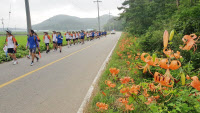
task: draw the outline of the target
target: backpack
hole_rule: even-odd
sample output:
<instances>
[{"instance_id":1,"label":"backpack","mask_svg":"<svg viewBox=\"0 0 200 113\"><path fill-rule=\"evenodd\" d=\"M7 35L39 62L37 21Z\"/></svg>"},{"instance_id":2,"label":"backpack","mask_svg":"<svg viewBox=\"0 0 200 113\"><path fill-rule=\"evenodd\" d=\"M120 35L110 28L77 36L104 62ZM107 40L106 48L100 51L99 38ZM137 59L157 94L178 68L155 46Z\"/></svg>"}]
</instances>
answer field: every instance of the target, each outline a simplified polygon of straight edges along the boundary
<instances>
[{"instance_id":1,"label":"backpack","mask_svg":"<svg viewBox=\"0 0 200 113\"><path fill-rule=\"evenodd\" d=\"M36 47L38 47L38 43L36 41L37 36L34 36L34 40L36 44ZM40 42L39 39L38 42Z\"/></svg>"},{"instance_id":2,"label":"backpack","mask_svg":"<svg viewBox=\"0 0 200 113\"><path fill-rule=\"evenodd\" d=\"M37 35L38 42L40 42L40 39Z\"/></svg>"}]
</instances>

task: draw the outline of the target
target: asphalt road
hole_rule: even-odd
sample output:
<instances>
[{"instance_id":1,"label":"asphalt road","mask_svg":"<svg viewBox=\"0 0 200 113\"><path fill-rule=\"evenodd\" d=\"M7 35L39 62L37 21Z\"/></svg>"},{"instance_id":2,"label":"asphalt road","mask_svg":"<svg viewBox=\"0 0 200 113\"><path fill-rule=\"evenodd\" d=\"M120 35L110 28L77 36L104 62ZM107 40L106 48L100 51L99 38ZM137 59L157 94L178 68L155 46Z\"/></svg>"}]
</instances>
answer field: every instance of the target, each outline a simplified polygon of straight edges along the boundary
<instances>
[{"instance_id":1,"label":"asphalt road","mask_svg":"<svg viewBox=\"0 0 200 113\"><path fill-rule=\"evenodd\" d=\"M110 35L99 40L99 39L87 42L83 45L80 44L75 46L71 46L70 48L64 47L62 53L52 51L48 54L42 52L42 57L39 62L34 63L34 66L30 67L31 60L25 58L19 59L19 65L14 65L10 62L0 64L0 113L76 113L78 110L88 90L100 68L106 58L110 52L121 35L121 32L114 35Z\"/></svg>"}]
</instances>

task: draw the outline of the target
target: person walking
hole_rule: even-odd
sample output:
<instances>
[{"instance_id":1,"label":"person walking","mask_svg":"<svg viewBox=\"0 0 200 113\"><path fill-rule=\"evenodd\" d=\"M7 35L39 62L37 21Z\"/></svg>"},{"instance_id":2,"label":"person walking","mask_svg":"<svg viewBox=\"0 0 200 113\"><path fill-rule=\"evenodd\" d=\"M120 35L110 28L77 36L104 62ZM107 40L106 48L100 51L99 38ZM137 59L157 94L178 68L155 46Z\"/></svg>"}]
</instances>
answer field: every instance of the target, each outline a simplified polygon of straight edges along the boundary
<instances>
[{"instance_id":1,"label":"person walking","mask_svg":"<svg viewBox=\"0 0 200 113\"><path fill-rule=\"evenodd\" d=\"M53 43L53 51L56 51L57 49L57 36L56 31L53 31L52 37Z\"/></svg>"},{"instance_id":2,"label":"person walking","mask_svg":"<svg viewBox=\"0 0 200 113\"><path fill-rule=\"evenodd\" d=\"M90 35L90 34L91 33L87 32L86 31L87 41L89 41Z\"/></svg>"},{"instance_id":3,"label":"person walking","mask_svg":"<svg viewBox=\"0 0 200 113\"><path fill-rule=\"evenodd\" d=\"M34 32L33 35L36 36L38 41L37 42L38 55L39 55L41 59L40 48L40 39L36 32Z\"/></svg>"},{"instance_id":4,"label":"person walking","mask_svg":"<svg viewBox=\"0 0 200 113\"><path fill-rule=\"evenodd\" d=\"M46 47L47 48L46 53L49 53L50 52L49 47L49 45L51 41L50 35L49 37L48 32L44 32L43 42L45 43Z\"/></svg>"},{"instance_id":5,"label":"person walking","mask_svg":"<svg viewBox=\"0 0 200 113\"><path fill-rule=\"evenodd\" d=\"M68 46L68 49L70 45L71 47L71 42L70 44L71 40L69 32L66 32L65 35Z\"/></svg>"},{"instance_id":6,"label":"person walking","mask_svg":"<svg viewBox=\"0 0 200 113\"><path fill-rule=\"evenodd\" d=\"M80 35L81 39L82 45L84 44L85 35L84 31L81 31Z\"/></svg>"},{"instance_id":7,"label":"person walking","mask_svg":"<svg viewBox=\"0 0 200 113\"><path fill-rule=\"evenodd\" d=\"M34 35L34 31L32 30L30 30L29 33L28 41L30 53L31 53L32 59L31 66L33 66L34 62L34 58L38 59L37 60L38 63L39 59L36 55L36 49L38 44L38 40L36 36ZM27 50L27 45L26 48Z\"/></svg>"},{"instance_id":8,"label":"person walking","mask_svg":"<svg viewBox=\"0 0 200 113\"><path fill-rule=\"evenodd\" d=\"M58 48L60 49L60 54L62 51L62 49L63 37L61 33L62 32L58 32L57 41Z\"/></svg>"},{"instance_id":9,"label":"person walking","mask_svg":"<svg viewBox=\"0 0 200 113\"><path fill-rule=\"evenodd\" d=\"M13 36L11 31L9 30L6 31L7 35L6 40L6 44L5 45L7 46L8 50L7 49L8 54L13 60L13 65L19 64L18 63L15 53L16 55L17 42L14 36Z\"/></svg>"}]
</instances>

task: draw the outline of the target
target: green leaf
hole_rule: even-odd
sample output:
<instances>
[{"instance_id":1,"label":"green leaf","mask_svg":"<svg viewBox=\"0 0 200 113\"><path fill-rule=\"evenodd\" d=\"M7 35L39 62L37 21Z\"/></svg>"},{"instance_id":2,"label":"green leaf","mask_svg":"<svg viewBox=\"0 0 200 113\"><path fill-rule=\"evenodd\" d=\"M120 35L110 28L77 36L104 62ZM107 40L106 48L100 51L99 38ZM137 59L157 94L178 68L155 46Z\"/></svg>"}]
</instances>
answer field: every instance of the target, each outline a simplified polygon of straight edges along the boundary
<instances>
[{"instance_id":1,"label":"green leaf","mask_svg":"<svg viewBox=\"0 0 200 113\"><path fill-rule=\"evenodd\" d=\"M145 98L142 94L141 96L140 94L139 99L142 100L143 103L145 100Z\"/></svg>"},{"instance_id":2,"label":"green leaf","mask_svg":"<svg viewBox=\"0 0 200 113\"><path fill-rule=\"evenodd\" d=\"M168 103L168 106L172 106L172 107L176 105L174 103L170 103L169 105Z\"/></svg>"},{"instance_id":3,"label":"green leaf","mask_svg":"<svg viewBox=\"0 0 200 113\"><path fill-rule=\"evenodd\" d=\"M124 87L123 83L122 85L117 88L120 89L123 87Z\"/></svg>"},{"instance_id":4,"label":"green leaf","mask_svg":"<svg viewBox=\"0 0 200 113\"><path fill-rule=\"evenodd\" d=\"M153 57L153 61L154 63L157 56L154 52Z\"/></svg>"},{"instance_id":5,"label":"green leaf","mask_svg":"<svg viewBox=\"0 0 200 113\"><path fill-rule=\"evenodd\" d=\"M134 97L129 97L129 102L132 103L134 102Z\"/></svg>"},{"instance_id":6,"label":"green leaf","mask_svg":"<svg viewBox=\"0 0 200 113\"><path fill-rule=\"evenodd\" d=\"M181 77L182 85L185 85L185 74L183 73L182 72Z\"/></svg>"},{"instance_id":7,"label":"green leaf","mask_svg":"<svg viewBox=\"0 0 200 113\"><path fill-rule=\"evenodd\" d=\"M184 58L180 58L180 61L183 62Z\"/></svg>"},{"instance_id":8,"label":"green leaf","mask_svg":"<svg viewBox=\"0 0 200 113\"><path fill-rule=\"evenodd\" d=\"M170 45L171 45L174 43L172 42L167 43Z\"/></svg>"},{"instance_id":9,"label":"green leaf","mask_svg":"<svg viewBox=\"0 0 200 113\"><path fill-rule=\"evenodd\" d=\"M170 41L173 39L175 31L173 29L170 34L169 42Z\"/></svg>"}]
</instances>

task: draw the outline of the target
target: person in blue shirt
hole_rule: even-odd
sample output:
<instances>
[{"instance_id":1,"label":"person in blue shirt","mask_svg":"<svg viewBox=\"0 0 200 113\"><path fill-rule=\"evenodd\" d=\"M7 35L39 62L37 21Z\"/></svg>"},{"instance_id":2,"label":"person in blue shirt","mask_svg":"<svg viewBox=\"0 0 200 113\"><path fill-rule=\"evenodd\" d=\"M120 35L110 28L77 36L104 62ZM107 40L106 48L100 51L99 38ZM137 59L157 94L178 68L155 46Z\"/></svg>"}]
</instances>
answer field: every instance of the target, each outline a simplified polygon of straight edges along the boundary
<instances>
[{"instance_id":1,"label":"person in blue shirt","mask_svg":"<svg viewBox=\"0 0 200 113\"><path fill-rule=\"evenodd\" d=\"M83 45L84 43L85 35L84 31L81 31L80 36L81 34L81 41Z\"/></svg>"},{"instance_id":2,"label":"person in blue shirt","mask_svg":"<svg viewBox=\"0 0 200 113\"><path fill-rule=\"evenodd\" d=\"M36 60L39 61L39 59L36 55L36 49L38 44L38 40L36 36L32 34L34 34L34 31L32 30L30 30L28 38L28 42L29 48L32 58L31 66L33 66L34 60L34 58L38 59ZM27 45L26 48L27 50Z\"/></svg>"},{"instance_id":3,"label":"person in blue shirt","mask_svg":"<svg viewBox=\"0 0 200 113\"><path fill-rule=\"evenodd\" d=\"M60 54L62 51L62 49L63 37L61 33L62 32L58 32L57 39L57 45L60 50Z\"/></svg>"},{"instance_id":4,"label":"person in blue shirt","mask_svg":"<svg viewBox=\"0 0 200 113\"><path fill-rule=\"evenodd\" d=\"M107 31L105 31L105 38L107 35Z\"/></svg>"},{"instance_id":5,"label":"person in blue shirt","mask_svg":"<svg viewBox=\"0 0 200 113\"><path fill-rule=\"evenodd\" d=\"M99 40L101 36L101 32L99 30Z\"/></svg>"},{"instance_id":6,"label":"person in blue shirt","mask_svg":"<svg viewBox=\"0 0 200 113\"><path fill-rule=\"evenodd\" d=\"M93 40L95 36L95 32L93 30L92 32L92 40Z\"/></svg>"}]
</instances>

